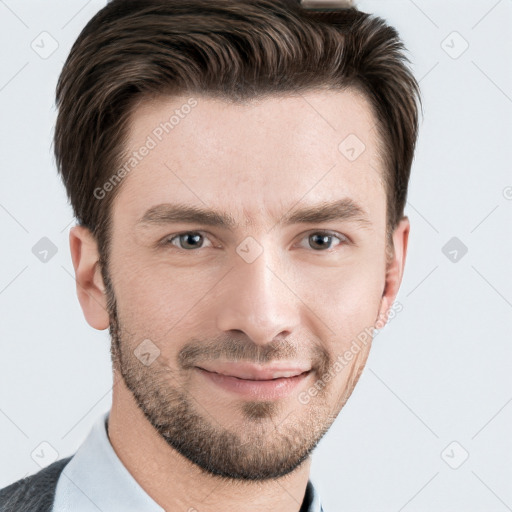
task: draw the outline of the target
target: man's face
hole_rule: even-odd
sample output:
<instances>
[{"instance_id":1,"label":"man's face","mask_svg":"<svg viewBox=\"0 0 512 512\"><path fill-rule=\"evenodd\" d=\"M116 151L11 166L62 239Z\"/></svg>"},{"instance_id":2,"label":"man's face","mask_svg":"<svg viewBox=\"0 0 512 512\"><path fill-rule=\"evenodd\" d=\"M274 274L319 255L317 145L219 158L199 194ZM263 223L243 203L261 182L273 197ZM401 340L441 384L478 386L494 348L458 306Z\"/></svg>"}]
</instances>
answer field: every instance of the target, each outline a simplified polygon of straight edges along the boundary
<instances>
[{"instance_id":1,"label":"man's face","mask_svg":"<svg viewBox=\"0 0 512 512\"><path fill-rule=\"evenodd\" d=\"M174 97L145 102L134 112L128 144L130 154L145 145L152 148L126 176L114 204L108 273L116 305L110 312L115 364L148 420L171 446L207 472L242 479L276 478L299 467L331 425L352 392L371 348L357 336L374 326L379 316L386 275L385 219L386 199L382 182L375 123L365 99L353 92L314 91L298 97L273 97L241 106L199 96L195 107L182 109L189 97ZM177 206L216 211L232 223L182 218L170 209ZM340 216L291 218L296 212L343 200L336 210ZM176 111L187 112L168 134L155 129ZM342 357L352 347L353 359Z\"/></svg>"}]
</instances>

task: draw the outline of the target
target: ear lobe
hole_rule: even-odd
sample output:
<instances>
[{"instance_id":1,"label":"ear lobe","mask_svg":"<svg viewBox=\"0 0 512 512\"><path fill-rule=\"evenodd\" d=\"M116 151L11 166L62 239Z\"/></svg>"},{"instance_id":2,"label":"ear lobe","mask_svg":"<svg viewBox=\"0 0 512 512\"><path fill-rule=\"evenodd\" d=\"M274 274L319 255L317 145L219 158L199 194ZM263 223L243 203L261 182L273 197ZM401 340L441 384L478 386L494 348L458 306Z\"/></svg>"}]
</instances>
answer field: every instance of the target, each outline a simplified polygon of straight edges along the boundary
<instances>
[{"instance_id":1,"label":"ear lobe","mask_svg":"<svg viewBox=\"0 0 512 512\"><path fill-rule=\"evenodd\" d=\"M387 266L385 284L378 316L379 328L382 328L388 321L389 310L394 302L401 284L406 258L410 225L408 217L404 216L398 224L393 233L393 246L392 251L386 250L387 258Z\"/></svg>"},{"instance_id":2,"label":"ear lobe","mask_svg":"<svg viewBox=\"0 0 512 512\"><path fill-rule=\"evenodd\" d=\"M74 226L70 232L69 238L71 254L75 275L77 295L86 320L92 327L99 330L103 330L109 327L109 317L107 307L107 299L99 261L99 255L96 241L90 230L83 226Z\"/></svg>"}]
</instances>

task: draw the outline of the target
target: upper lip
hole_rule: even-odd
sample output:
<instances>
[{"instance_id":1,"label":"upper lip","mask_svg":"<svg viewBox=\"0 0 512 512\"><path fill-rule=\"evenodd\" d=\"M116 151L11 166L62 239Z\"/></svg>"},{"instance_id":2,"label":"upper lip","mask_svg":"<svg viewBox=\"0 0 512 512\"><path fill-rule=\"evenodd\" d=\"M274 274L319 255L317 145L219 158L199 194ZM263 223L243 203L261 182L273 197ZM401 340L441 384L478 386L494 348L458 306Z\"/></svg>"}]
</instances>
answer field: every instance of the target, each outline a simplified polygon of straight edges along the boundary
<instances>
[{"instance_id":1,"label":"upper lip","mask_svg":"<svg viewBox=\"0 0 512 512\"><path fill-rule=\"evenodd\" d=\"M282 363L278 365L266 366L238 362L232 363L227 362L223 363L215 362L217 363L205 364L197 367L199 368L211 372L248 380L268 380L285 377L291 377L296 376L311 370L311 365L291 363Z\"/></svg>"}]
</instances>

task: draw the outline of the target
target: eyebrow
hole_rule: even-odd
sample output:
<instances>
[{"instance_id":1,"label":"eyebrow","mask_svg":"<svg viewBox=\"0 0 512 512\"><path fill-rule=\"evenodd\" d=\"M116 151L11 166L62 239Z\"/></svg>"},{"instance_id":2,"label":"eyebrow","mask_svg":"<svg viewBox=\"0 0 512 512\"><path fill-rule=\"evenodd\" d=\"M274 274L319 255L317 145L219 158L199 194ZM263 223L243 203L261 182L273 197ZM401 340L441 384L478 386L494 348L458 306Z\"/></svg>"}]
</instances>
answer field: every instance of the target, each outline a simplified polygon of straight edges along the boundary
<instances>
[{"instance_id":1,"label":"eyebrow","mask_svg":"<svg viewBox=\"0 0 512 512\"><path fill-rule=\"evenodd\" d=\"M155 206L146 211L136 225L162 225L176 223L186 223L213 226L232 230L238 228L238 223L231 214L189 205L164 203ZM277 225L287 225L313 223L320 223L334 220L354 222L363 228L370 228L372 224L364 208L350 198L345 198L322 203L297 209L285 214L277 223ZM252 225L253 221L248 221L248 225Z\"/></svg>"}]
</instances>

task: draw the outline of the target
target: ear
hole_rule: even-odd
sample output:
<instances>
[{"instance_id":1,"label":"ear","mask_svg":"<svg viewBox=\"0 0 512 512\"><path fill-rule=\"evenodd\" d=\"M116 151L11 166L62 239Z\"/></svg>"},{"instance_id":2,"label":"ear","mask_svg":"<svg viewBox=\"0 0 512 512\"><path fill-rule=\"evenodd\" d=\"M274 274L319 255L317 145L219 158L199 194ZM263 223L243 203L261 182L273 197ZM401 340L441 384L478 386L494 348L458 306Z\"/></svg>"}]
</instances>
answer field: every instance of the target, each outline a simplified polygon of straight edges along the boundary
<instances>
[{"instance_id":1,"label":"ear","mask_svg":"<svg viewBox=\"0 0 512 512\"><path fill-rule=\"evenodd\" d=\"M98 250L96 241L90 230L83 226L74 226L70 232L69 238L71 254L75 275L77 295L86 320L95 329L102 330L109 327L109 317L107 307L107 301L106 292L101 273Z\"/></svg>"},{"instance_id":2,"label":"ear","mask_svg":"<svg viewBox=\"0 0 512 512\"><path fill-rule=\"evenodd\" d=\"M386 270L385 287L383 293L378 318L378 325L374 326L380 329L387 323L388 319L389 311L394 302L401 284L406 259L409 231L410 233L410 225L408 217L404 216L400 221L392 234L393 244L393 248L386 248L387 267Z\"/></svg>"}]
</instances>

